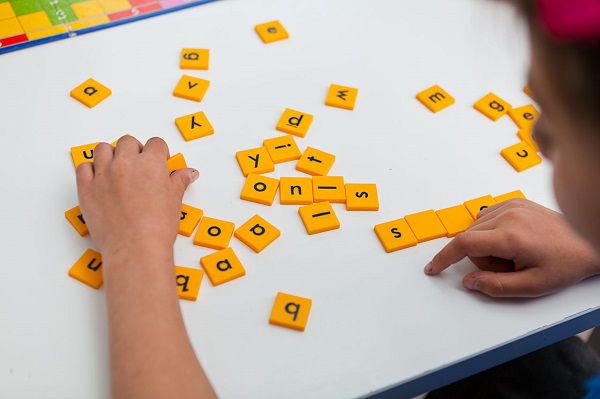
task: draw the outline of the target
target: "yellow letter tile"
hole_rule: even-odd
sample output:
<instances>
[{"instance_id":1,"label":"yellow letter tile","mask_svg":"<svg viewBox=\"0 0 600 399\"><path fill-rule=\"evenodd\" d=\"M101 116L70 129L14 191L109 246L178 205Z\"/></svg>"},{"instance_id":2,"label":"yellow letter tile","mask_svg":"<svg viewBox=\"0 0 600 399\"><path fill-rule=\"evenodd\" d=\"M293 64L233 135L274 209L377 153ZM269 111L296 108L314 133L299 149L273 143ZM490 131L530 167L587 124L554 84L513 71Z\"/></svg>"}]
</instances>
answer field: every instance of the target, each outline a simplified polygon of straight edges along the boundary
<instances>
[{"instance_id":1,"label":"yellow letter tile","mask_svg":"<svg viewBox=\"0 0 600 399\"><path fill-rule=\"evenodd\" d=\"M306 325L312 304L312 300L279 292L276 297L272 311L270 316L269 323L275 325L301 331L305 330Z\"/></svg>"},{"instance_id":2,"label":"yellow letter tile","mask_svg":"<svg viewBox=\"0 0 600 399\"><path fill-rule=\"evenodd\" d=\"M93 162L93 155L94 149L98 143L98 142L88 144L74 147L71 148L71 154L72 158L75 168L80 164L86 162Z\"/></svg>"},{"instance_id":3,"label":"yellow letter tile","mask_svg":"<svg viewBox=\"0 0 600 399\"><path fill-rule=\"evenodd\" d=\"M286 135L264 140L263 145L267 150L274 164L300 159L301 153L292 135Z\"/></svg>"},{"instance_id":4,"label":"yellow letter tile","mask_svg":"<svg viewBox=\"0 0 600 399\"><path fill-rule=\"evenodd\" d=\"M168 159L167 162L168 169L168 173L171 174L178 170L182 169L187 168L187 164L184 157L182 153L177 153Z\"/></svg>"},{"instance_id":5,"label":"yellow letter tile","mask_svg":"<svg viewBox=\"0 0 600 399\"><path fill-rule=\"evenodd\" d=\"M523 92L529 96L529 97L535 101L535 99L529 85L527 85L523 88Z\"/></svg>"},{"instance_id":6,"label":"yellow letter tile","mask_svg":"<svg viewBox=\"0 0 600 399\"><path fill-rule=\"evenodd\" d=\"M278 20L273 21L261 24L255 26L256 31L264 43L269 43L280 40L287 39L289 36L286 30Z\"/></svg>"},{"instance_id":7,"label":"yellow letter tile","mask_svg":"<svg viewBox=\"0 0 600 399\"><path fill-rule=\"evenodd\" d=\"M345 184L346 198L346 210L351 211L379 211L379 204L376 184Z\"/></svg>"},{"instance_id":8,"label":"yellow letter tile","mask_svg":"<svg viewBox=\"0 0 600 399\"><path fill-rule=\"evenodd\" d=\"M214 287L230 281L236 279L245 275L245 270L232 248L229 247L212 254L202 257L199 261Z\"/></svg>"},{"instance_id":9,"label":"yellow letter tile","mask_svg":"<svg viewBox=\"0 0 600 399\"><path fill-rule=\"evenodd\" d=\"M534 139L532 133L532 127L526 127L520 129L517 134L518 137L529 145L537 152L539 151L537 144Z\"/></svg>"},{"instance_id":10,"label":"yellow letter tile","mask_svg":"<svg viewBox=\"0 0 600 399\"><path fill-rule=\"evenodd\" d=\"M414 234L406 222L404 218L395 220L377 225L373 228L376 234L387 253L388 253L403 249L417 245L418 241Z\"/></svg>"},{"instance_id":11,"label":"yellow letter tile","mask_svg":"<svg viewBox=\"0 0 600 399\"><path fill-rule=\"evenodd\" d=\"M313 186L313 202L319 202L328 201L332 203L346 203L346 191L344 183L344 178L341 176L315 176L312 178Z\"/></svg>"},{"instance_id":12,"label":"yellow letter tile","mask_svg":"<svg viewBox=\"0 0 600 399\"><path fill-rule=\"evenodd\" d=\"M306 173L313 176L326 176L335 162L335 155L324 152L311 147L307 147L296 165L296 170Z\"/></svg>"},{"instance_id":13,"label":"yellow letter tile","mask_svg":"<svg viewBox=\"0 0 600 399\"><path fill-rule=\"evenodd\" d=\"M94 107L105 99L112 94L111 90L93 79L90 78L70 92L71 97L76 99L85 105L90 108Z\"/></svg>"},{"instance_id":14,"label":"yellow letter tile","mask_svg":"<svg viewBox=\"0 0 600 399\"><path fill-rule=\"evenodd\" d=\"M474 108L482 113L492 120L495 121L507 113L512 107L511 105L494 94L493 93L489 93L477 102L474 104Z\"/></svg>"},{"instance_id":15,"label":"yellow letter tile","mask_svg":"<svg viewBox=\"0 0 600 399\"><path fill-rule=\"evenodd\" d=\"M308 234L310 235L340 228L340 223L330 203L326 201L310 205L300 207L298 211Z\"/></svg>"},{"instance_id":16,"label":"yellow letter tile","mask_svg":"<svg viewBox=\"0 0 600 399\"><path fill-rule=\"evenodd\" d=\"M276 126L276 130L286 133L292 134L302 138L306 135L311 124L313 120L313 116L309 114L304 113L287 108L286 108Z\"/></svg>"},{"instance_id":17,"label":"yellow letter tile","mask_svg":"<svg viewBox=\"0 0 600 399\"><path fill-rule=\"evenodd\" d=\"M486 195L481 197L466 201L464 205L467 209L474 220L477 220L477 216L479 212L488 207L497 203L491 195Z\"/></svg>"},{"instance_id":18,"label":"yellow letter tile","mask_svg":"<svg viewBox=\"0 0 600 399\"><path fill-rule=\"evenodd\" d=\"M519 198L526 199L525 195L519 190L516 190L511 192L494 197L495 201L498 203L500 203L508 200L513 199Z\"/></svg>"},{"instance_id":19,"label":"yellow letter tile","mask_svg":"<svg viewBox=\"0 0 600 399\"><path fill-rule=\"evenodd\" d=\"M195 301L197 300L198 294L204 273L202 270L189 268L185 267L175 266L175 272L178 295L180 299Z\"/></svg>"},{"instance_id":20,"label":"yellow letter tile","mask_svg":"<svg viewBox=\"0 0 600 399\"><path fill-rule=\"evenodd\" d=\"M86 236L89 232L79 206L77 206L65 212L65 217L75 229L81 237Z\"/></svg>"},{"instance_id":21,"label":"yellow letter tile","mask_svg":"<svg viewBox=\"0 0 600 399\"><path fill-rule=\"evenodd\" d=\"M234 232L235 237L241 241L257 253L259 253L274 241L280 236L280 231L274 226L258 215L255 215Z\"/></svg>"},{"instance_id":22,"label":"yellow letter tile","mask_svg":"<svg viewBox=\"0 0 600 399\"><path fill-rule=\"evenodd\" d=\"M358 89L354 88L331 84L329 91L326 98L325 105L350 110L354 109L355 104L358 92Z\"/></svg>"},{"instance_id":23,"label":"yellow letter tile","mask_svg":"<svg viewBox=\"0 0 600 399\"><path fill-rule=\"evenodd\" d=\"M284 205L307 205L313 203L312 182L312 178L280 177L280 203Z\"/></svg>"},{"instance_id":24,"label":"yellow letter tile","mask_svg":"<svg viewBox=\"0 0 600 399\"><path fill-rule=\"evenodd\" d=\"M446 92L438 85L435 85L417 94L416 98L432 112L435 113L455 103L455 99Z\"/></svg>"},{"instance_id":25,"label":"yellow letter tile","mask_svg":"<svg viewBox=\"0 0 600 399\"><path fill-rule=\"evenodd\" d=\"M186 75L183 75L179 81L173 92L174 96L198 102L202 100L209 86L210 82L207 80L194 77Z\"/></svg>"},{"instance_id":26,"label":"yellow letter tile","mask_svg":"<svg viewBox=\"0 0 600 399\"><path fill-rule=\"evenodd\" d=\"M270 206L272 205L279 186L279 180L260 175L248 174L247 178L241 193L240 199Z\"/></svg>"},{"instance_id":27,"label":"yellow letter tile","mask_svg":"<svg viewBox=\"0 0 600 399\"><path fill-rule=\"evenodd\" d=\"M88 248L69 270L68 275L73 278L95 289L99 289L103 285L102 262L101 254L100 254Z\"/></svg>"},{"instance_id":28,"label":"yellow letter tile","mask_svg":"<svg viewBox=\"0 0 600 399\"><path fill-rule=\"evenodd\" d=\"M202 218L203 216L203 210L190 206L191 205L182 204L182 208L181 213L178 233L189 238L193 232Z\"/></svg>"},{"instance_id":29,"label":"yellow letter tile","mask_svg":"<svg viewBox=\"0 0 600 399\"><path fill-rule=\"evenodd\" d=\"M228 247L230 241L235 228L235 224L231 222L207 217L203 217L201 221L197 232L193 241L194 245L202 246L219 250Z\"/></svg>"},{"instance_id":30,"label":"yellow letter tile","mask_svg":"<svg viewBox=\"0 0 600 399\"><path fill-rule=\"evenodd\" d=\"M523 141L522 142L506 148L501 151L501 154L512 167L519 172L526 170L541 163L542 159L530 145Z\"/></svg>"},{"instance_id":31,"label":"yellow letter tile","mask_svg":"<svg viewBox=\"0 0 600 399\"><path fill-rule=\"evenodd\" d=\"M207 49L184 48L181 53L180 64L180 68L182 69L209 70L209 50Z\"/></svg>"},{"instance_id":32,"label":"yellow letter tile","mask_svg":"<svg viewBox=\"0 0 600 399\"><path fill-rule=\"evenodd\" d=\"M446 236L447 232L444 226L441 222L436 214L433 210L429 210L405 216L405 219L410 228L413 232L419 243Z\"/></svg>"},{"instance_id":33,"label":"yellow letter tile","mask_svg":"<svg viewBox=\"0 0 600 399\"><path fill-rule=\"evenodd\" d=\"M510 109L508 113L512 120L516 123L519 128L532 127L535 123L538 117L539 113L532 104L524 106Z\"/></svg>"},{"instance_id":34,"label":"yellow letter tile","mask_svg":"<svg viewBox=\"0 0 600 399\"><path fill-rule=\"evenodd\" d=\"M463 232L475 221L465 206L461 204L460 205L436 211L438 217L446 229L448 237L453 237Z\"/></svg>"},{"instance_id":35,"label":"yellow letter tile","mask_svg":"<svg viewBox=\"0 0 600 399\"><path fill-rule=\"evenodd\" d=\"M214 134L214 129L203 112L199 112L181 117L175 119L176 124L185 141L189 141Z\"/></svg>"},{"instance_id":36,"label":"yellow letter tile","mask_svg":"<svg viewBox=\"0 0 600 399\"><path fill-rule=\"evenodd\" d=\"M274 171L274 164L266 148L264 147L259 147L257 148L240 151L236 153L236 158L244 176L248 176L249 173L260 174L266 173Z\"/></svg>"}]
</instances>

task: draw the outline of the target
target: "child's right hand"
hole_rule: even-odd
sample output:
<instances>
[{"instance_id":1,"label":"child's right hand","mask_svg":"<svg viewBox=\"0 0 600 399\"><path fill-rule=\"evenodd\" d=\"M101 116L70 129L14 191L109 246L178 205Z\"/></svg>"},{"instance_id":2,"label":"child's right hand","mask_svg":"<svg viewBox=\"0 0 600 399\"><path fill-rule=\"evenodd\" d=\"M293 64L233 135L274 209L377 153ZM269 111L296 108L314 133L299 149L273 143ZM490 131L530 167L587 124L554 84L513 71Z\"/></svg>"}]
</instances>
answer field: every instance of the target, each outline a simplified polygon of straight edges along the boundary
<instances>
[{"instance_id":1,"label":"child's right hand","mask_svg":"<svg viewBox=\"0 0 600 399\"><path fill-rule=\"evenodd\" d=\"M454 238L446 247L441 250L425 268L425 274L435 275L466 257L470 258L481 271L470 273L463 278L463 284L467 289L480 291L492 297L536 297L552 293L577 283L586 278L600 273L600 260L591 246L570 227L562 215L530 201L521 199L514 199L487 208L480 212L477 220L463 233Z\"/></svg>"}]
</instances>

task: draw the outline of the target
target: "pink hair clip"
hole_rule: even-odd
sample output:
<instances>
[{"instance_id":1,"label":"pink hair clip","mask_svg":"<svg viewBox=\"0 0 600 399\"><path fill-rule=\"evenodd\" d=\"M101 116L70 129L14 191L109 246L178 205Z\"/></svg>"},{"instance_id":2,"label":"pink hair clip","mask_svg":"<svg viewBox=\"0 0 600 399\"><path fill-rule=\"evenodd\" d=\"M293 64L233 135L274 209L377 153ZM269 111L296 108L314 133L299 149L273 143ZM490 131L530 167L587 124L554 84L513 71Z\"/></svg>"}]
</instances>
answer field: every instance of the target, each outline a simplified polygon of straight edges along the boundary
<instances>
[{"instance_id":1,"label":"pink hair clip","mask_svg":"<svg viewBox=\"0 0 600 399\"><path fill-rule=\"evenodd\" d=\"M544 26L551 35L557 39L564 41L581 41L590 42L600 40L600 0L537 0L539 16Z\"/></svg>"}]
</instances>

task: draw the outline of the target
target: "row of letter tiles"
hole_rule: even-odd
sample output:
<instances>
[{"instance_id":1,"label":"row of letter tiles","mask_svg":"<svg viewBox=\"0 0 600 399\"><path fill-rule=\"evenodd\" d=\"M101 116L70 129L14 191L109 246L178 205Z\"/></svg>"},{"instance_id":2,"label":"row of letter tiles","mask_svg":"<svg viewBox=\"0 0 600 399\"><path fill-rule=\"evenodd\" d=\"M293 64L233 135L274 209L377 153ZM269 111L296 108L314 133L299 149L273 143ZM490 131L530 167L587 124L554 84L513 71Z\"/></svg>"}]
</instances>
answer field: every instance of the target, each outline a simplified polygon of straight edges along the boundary
<instances>
[{"instance_id":1,"label":"row of letter tiles","mask_svg":"<svg viewBox=\"0 0 600 399\"><path fill-rule=\"evenodd\" d=\"M289 160L298 159L296 170L303 172L312 176L324 176L328 174L335 161L335 155L330 154L320 150L311 147L307 147L302 155L297 158L295 152L296 146L294 142L287 138L287 144L284 144L284 138L276 138L282 143L272 147L273 142L265 143L270 147L264 146L236 152L236 158L243 174L246 178L250 174L263 174L275 171L275 163L285 162L281 159L287 159ZM274 153L280 149L285 149L289 149L282 158L278 154L276 158L279 162L275 162L271 157L270 153ZM267 149L271 147L271 152Z\"/></svg>"},{"instance_id":2,"label":"row of letter tiles","mask_svg":"<svg viewBox=\"0 0 600 399\"><path fill-rule=\"evenodd\" d=\"M188 48L183 48L181 52L180 63L180 69L209 70L209 53L210 53L208 49Z\"/></svg>"},{"instance_id":3,"label":"row of letter tiles","mask_svg":"<svg viewBox=\"0 0 600 399\"><path fill-rule=\"evenodd\" d=\"M94 107L112 94L111 90L107 87L103 85L91 78L90 78L74 89L70 93L71 96L83 104L90 108Z\"/></svg>"},{"instance_id":4,"label":"row of letter tiles","mask_svg":"<svg viewBox=\"0 0 600 399\"><path fill-rule=\"evenodd\" d=\"M406 217L375 225L374 230L384 248L388 253L414 246L422 242L443 237L453 237L465 231L477 218L478 213L482 210L495 204L515 198L526 198L519 189L518 190L495 197L488 195L467 201L463 204L435 211L429 210L405 216Z\"/></svg>"},{"instance_id":5,"label":"row of letter tiles","mask_svg":"<svg viewBox=\"0 0 600 399\"><path fill-rule=\"evenodd\" d=\"M82 163L88 162L92 162L94 157L94 150L97 145L101 143L98 142L72 147L70 151L75 169ZM169 158L167 162L169 173L171 173L176 170L184 168L188 168L184 157L181 153L178 153ZM118 140L111 144L113 147L116 146Z\"/></svg>"}]
</instances>

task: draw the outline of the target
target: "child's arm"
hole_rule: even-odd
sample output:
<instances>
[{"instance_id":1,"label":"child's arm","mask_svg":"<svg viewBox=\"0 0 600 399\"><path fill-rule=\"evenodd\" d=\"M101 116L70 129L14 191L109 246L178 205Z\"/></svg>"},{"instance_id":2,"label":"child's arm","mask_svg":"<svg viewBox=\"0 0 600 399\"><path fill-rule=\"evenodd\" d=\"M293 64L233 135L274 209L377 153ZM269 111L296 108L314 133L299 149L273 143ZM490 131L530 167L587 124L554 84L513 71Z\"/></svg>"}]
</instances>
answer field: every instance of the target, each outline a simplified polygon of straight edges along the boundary
<instances>
[{"instance_id":1,"label":"child's arm","mask_svg":"<svg viewBox=\"0 0 600 399\"><path fill-rule=\"evenodd\" d=\"M571 229L562 215L527 200L515 199L492 206L480 212L478 220L465 232L459 235L437 254L425 268L426 274L437 274L466 257L470 258L481 271L470 273L463 278L463 284L467 289L478 290L493 297L537 297L561 290L593 275L600 274L600 261L590 244Z\"/></svg>"},{"instance_id":2,"label":"child's arm","mask_svg":"<svg viewBox=\"0 0 600 399\"><path fill-rule=\"evenodd\" d=\"M182 197L187 186L198 178L198 172L193 169L178 170L169 177L166 161L169 155L167 146L162 139L153 138L143 146L131 136L123 136L114 148L104 142L94 149L94 162L81 164L77 170L77 182L80 205L92 238L103 258L103 272L105 281L108 315L112 396L116 398L216 397L210 384L197 360L185 329L177 295L174 270L173 247L178 228Z\"/></svg>"}]
</instances>

